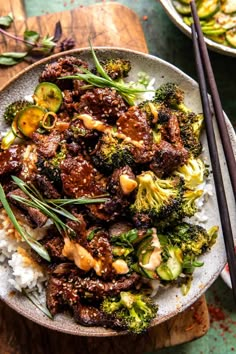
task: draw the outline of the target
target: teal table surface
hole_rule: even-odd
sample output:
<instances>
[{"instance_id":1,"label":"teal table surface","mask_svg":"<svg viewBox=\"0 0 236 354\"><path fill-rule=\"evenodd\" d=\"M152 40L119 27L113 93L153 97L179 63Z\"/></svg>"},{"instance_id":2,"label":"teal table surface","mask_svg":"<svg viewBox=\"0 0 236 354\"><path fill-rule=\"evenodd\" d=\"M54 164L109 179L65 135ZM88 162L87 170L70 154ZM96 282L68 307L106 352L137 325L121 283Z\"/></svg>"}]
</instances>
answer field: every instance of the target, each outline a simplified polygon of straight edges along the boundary
<instances>
[{"instance_id":1,"label":"teal table surface","mask_svg":"<svg viewBox=\"0 0 236 354\"><path fill-rule=\"evenodd\" d=\"M180 30L173 25L157 0L122 0L117 2L129 7L137 13L140 19L144 32L150 54L157 56L173 64L182 70L187 74L196 79L195 67L191 40L184 35ZM175 353L182 354L206 354L210 353L219 354L228 354L236 351L236 309L231 291L219 277L206 293L211 319L211 327L207 334L201 338L189 343L170 348L159 350L158 353L169 354ZM210 51L210 56L218 87L223 107L231 122L236 128L236 58L228 57ZM69 10L76 7L89 5L97 3L98 1L89 0L85 1L75 0L42 0L38 1L32 0L25 0L25 6L27 15L32 16L59 11Z\"/></svg>"}]
</instances>

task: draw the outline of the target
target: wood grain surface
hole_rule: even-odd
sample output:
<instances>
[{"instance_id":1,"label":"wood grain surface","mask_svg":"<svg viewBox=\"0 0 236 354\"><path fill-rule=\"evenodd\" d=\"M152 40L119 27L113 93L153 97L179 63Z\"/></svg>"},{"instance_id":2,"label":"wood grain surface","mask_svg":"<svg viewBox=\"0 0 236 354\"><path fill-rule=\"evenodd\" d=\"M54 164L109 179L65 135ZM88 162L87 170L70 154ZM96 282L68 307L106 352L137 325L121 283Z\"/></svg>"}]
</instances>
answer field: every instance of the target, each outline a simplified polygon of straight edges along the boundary
<instances>
[{"instance_id":1,"label":"wood grain surface","mask_svg":"<svg viewBox=\"0 0 236 354\"><path fill-rule=\"evenodd\" d=\"M6 2L1 1L0 8L0 17L12 12L15 20L11 27L7 30L12 34L22 36L25 29L29 29L39 32L43 36L49 34L51 37L54 33L54 28L57 21L61 22L63 33L62 38L72 37L75 41L77 48L81 48L88 47L88 39L90 38L94 46L113 46L127 48L148 53L148 51L145 39L140 22L136 14L128 8L117 3L105 3L79 8L69 11L44 15L39 17L32 17L26 19L21 1L17 0L4 1ZM28 66L25 61L15 66L6 68L1 67L0 83L0 87L21 70ZM14 40L5 38L0 34L0 52L24 51L24 47L20 42L16 43Z\"/></svg>"},{"instance_id":2,"label":"wood grain surface","mask_svg":"<svg viewBox=\"0 0 236 354\"><path fill-rule=\"evenodd\" d=\"M209 318L205 298L202 297L192 306L188 310L161 324L150 329L147 333L138 336L130 335L106 338L93 338L73 336L56 332L42 327L21 316L4 304L0 302L0 354L77 354L140 354L153 351L158 348L171 346L189 341L200 337L205 334L209 327Z\"/></svg>"},{"instance_id":3,"label":"wood grain surface","mask_svg":"<svg viewBox=\"0 0 236 354\"><path fill-rule=\"evenodd\" d=\"M187 310L162 324L152 328L145 335L135 336L125 336L109 338L92 338L78 337L55 332L40 326L21 316L0 301L0 354L45 354L49 353L62 354L87 353L106 354L127 353L138 354L164 347L171 346L189 341L200 337L206 333L209 328L209 316L205 298L203 295L196 303ZM60 13L50 14L26 19L24 8L20 0L8 0L0 3L0 16L5 15L12 11L15 21L9 32L19 35L23 33L26 28L40 32L42 35L53 34L55 23L60 19L63 29L63 37L71 36L75 39L76 47L88 47L88 37L92 38L93 46L111 46L122 47L144 52L148 51L141 25L136 14L126 7L116 3L103 3ZM29 64L22 63L10 68L0 68L0 87L21 70ZM0 52L21 50L20 44L0 36Z\"/></svg>"}]
</instances>

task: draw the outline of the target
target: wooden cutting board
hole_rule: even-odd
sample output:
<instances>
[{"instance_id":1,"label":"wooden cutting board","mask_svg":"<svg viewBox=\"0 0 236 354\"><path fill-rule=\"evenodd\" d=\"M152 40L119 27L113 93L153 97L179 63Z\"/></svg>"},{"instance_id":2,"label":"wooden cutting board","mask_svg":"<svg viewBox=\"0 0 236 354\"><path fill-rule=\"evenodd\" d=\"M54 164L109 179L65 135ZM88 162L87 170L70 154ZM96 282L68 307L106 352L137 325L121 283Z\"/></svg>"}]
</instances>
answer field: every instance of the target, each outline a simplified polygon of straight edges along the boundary
<instances>
[{"instance_id":1,"label":"wooden cutting board","mask_svg":"<svg viewBox=\"0 0 236 354\"><path fill-rule=\"evenodd\" d=\"M0 301L0 354L53 354L93 353L100 354L133 353L137 354L154 351L155 349L183 343L200 337L206 333L209 328L209 316L205 298L203 295L196 303L187 310L173 318L149 330L146 334L138 336L127 336L108 338L94 338L76 337L55 332L42 327L22 317ZM117 3L102 3L65 12L45 15L38 17L26 18L21 0L8 0L0 3L0 16L5 15L12 11L15 21L9 32L20 36L26 28L37 31L43 35L48 34L53 35L55 23L60 19L63 29L63 37L71 36L76 40L76 47L88 47L88 37L92 38L93 46L114 46L127 48L147 53L148 51L141 25L136 14L129 9ZM23 63L10 68L0 68L0 87L28 64ZM20 44L0 36L0 52L20 50Z\"/></svg>"}]
</instances>

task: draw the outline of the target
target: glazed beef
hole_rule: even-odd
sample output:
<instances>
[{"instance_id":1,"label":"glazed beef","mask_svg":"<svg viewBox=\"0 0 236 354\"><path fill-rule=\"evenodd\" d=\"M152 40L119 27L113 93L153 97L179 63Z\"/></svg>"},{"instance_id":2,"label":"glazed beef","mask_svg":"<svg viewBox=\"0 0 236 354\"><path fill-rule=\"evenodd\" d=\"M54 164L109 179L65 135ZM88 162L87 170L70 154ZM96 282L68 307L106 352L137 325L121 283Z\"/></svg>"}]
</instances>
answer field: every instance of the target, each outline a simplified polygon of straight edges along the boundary
<instances>
[{"instance_id":1,"label":"glazed beef","mask_svg":"<svg viewBox=\"0 0 236 354\"><path fill-rule=\"evenodd\" d=\"M19 171L21 169L22 165L22 156L21 156L23 149L20 145L14 145L9 148L10 149L0 151L0 177L4 176L5 175L15 173Z\"/></svg>"},{"instance_id":2,"label":"glazed beef","mask_svg":"<svg viewBox=\"0 0 236 354\"><path fill-rule=\"evenodd\" d=\"M55 227L52 227L48 230L47 235L47 236L43 238L40 242L46 249L54 262L57 261L64 261L65 259L66 258L62 255L62 251L64 246L64 241L62 237L59 233Z\"/></svg>"},{"instance_id":3,"label":"glazed beef","mask_svg":"<svg viewBox=\"0 0 236 354\"><path fill-rule=\"evenodd\" d=\"M51 314L54 315L62 311L65 306L61 294L63 289L64 279L62 278L58 278L51 276L48 281L46 289L46 300L47 306Z\"/></svg>"},{"instance_id":4,"label":"glazed beef","mask_svg":"<svg viewBox=\"0 0 236 354\"><path fill-rule=\"evenodd\" d=\"M47 176L43 175L37 174L34 179L34 183L35 183L39 190L45 198L52 199L57 199L62 197L55 187L53 183L49 180Z\"/></svg>"},{"instance_id":5,"label":"glazed beef","mask_svg":"<svg viewBox=\"0 0 236 354\"><path fill-rule=\"evenodd\" d=\"M132 152L134 159L136 163L144 164L151 161L152 155L152 144L153 142L152 133L149 125L148 125L145 113L141 111L138 107L132 106L134 107L129 108L127 112L123 113L120 117L117 122L117 129L118 133L124 134L125 136L129 138L137 144L132 144Z\"/></svg>"},{"instance_id":6,"label":"glazed beef","mask_svg":"<svg viewBox=\"0 0 236 354\"><path fill-rule=\"evenodd\" d=\"M48 218L41 212L39 210L32 207L26 205L20 202L19 202L12 198L13 195L29 199L25 193L20 189L15 189L15 190L8 193L7 196L11 202L13 204L19 208L20 210L24 210L32 223L32 225L38 227L42 227L46 222Z\"/></svg>"},{"instance_id":7,"label":"glazed beef","mask_svg":"<svg viewBox=\"0 0 236 354\"><path fill-rule=\"evenodd\" d=\"M152 160L150 164L150 168L158 177L167 176L170 174L180 166L184 164L187 161L188 157L188 153L186 149L182 146L180 145L177 147L173 146L172 144L168 142L163 140L155 147L155 152Z\"/></svg>"},{"instance_id":8,"label":"glazed beef","mask_svg":"<svg viewBox=\"0 0 236 354\"><path fill-rule=\"evenodd\" d=\"M91 115L95 118L106 122L109 124L114 124L119 117L123 112L127 111L128 107L123 99L114 89L106 88L102 89L100 88L96 88L88 91L83 95L82 94L77 110L80 113L86 113Z\"/></svg>"},{"instance_id":9,"label":"glazed beef","mask_svg":"<svg viewBox=\"0 0 236 354\"><path fill-rule=\"evenodd\" d=\"M59 58L56 62L50 63L46 65L44 70L40 76L39 81L41 82L43 81L52 82L56 84L62 89L73 88L73 81L71 80L58 80L59 77L64 76L74 75L79 72L81 72L80 67L88 68L88 64L78 58L71 56L67 56L65 57Z\"/></svg>"},{"instance_id":10,"label":"glazed beef","mask_svg":"<svg viewBox=\"0 0 236 354\"><path fill-rule=\"evenodd\" d=\"M98 179L98 173L91 163L85 160L83 156L74 157L74 158L70 157L66 158L61 164L61 178L62 180L64 193L69 196L74 198L78 198L84 196L94 196L103 194L104 189L102 183Z\"/></svg>"},{"instance_id":11,"label":"glazed beef","mask_svg":"<svg viewBox=\"0 0 236 354\"><path fill-rule=\"evenodd\" d=\"M32 139L35 144L36 144L37 150L37 152L47 158L50 158L55 156L61 140L60 134L56 131L52 131L49 135L45 135L35 132L34 131Z\"/></svg>"},{"instance_id":12,"label":"glazed beef","mask_svg":"<svg viewBox=\"0 0 236 354\"><path fill-rule=\"evenodd\" d=\"M124 186L122 190L121 181L121 176L127 176L132 182L132 180L135 181L135 176L130 166L127 165L125 166L115 170L114 171L110 177L107 188L109 192L112 195L114 195L123 199L126 194L124 190ZM128 191L128 186L127 189Z\"/></svg>"},{"instance_id":13,"label":"glazed beef","mask_svg":"<svg viewBox=\"0 0 236 354\"><path fill-rule=\"evenodd\" d=\"M94 258L102 260L101 261L101 271L100 275L102 279L111 279L115 276L115 272L112 266L113 259L111 246L109 242L109 236L107 232L103 231L99 231L89 243L89 247L92 252Z\"/></svg>"}]
</instances>

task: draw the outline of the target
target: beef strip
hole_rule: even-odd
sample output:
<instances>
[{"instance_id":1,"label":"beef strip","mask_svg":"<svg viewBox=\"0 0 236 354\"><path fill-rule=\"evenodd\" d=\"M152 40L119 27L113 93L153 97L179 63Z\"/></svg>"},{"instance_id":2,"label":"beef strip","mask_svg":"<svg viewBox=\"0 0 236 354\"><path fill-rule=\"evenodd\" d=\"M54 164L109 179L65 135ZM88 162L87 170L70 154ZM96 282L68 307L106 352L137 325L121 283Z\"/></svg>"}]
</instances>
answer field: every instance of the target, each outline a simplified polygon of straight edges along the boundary
<instances>
[{"instance_id":1,"label":"beef strip","mask_svg":"<svg viewBox=\"0 0 236 354\"><path fill-rule=\"evenodd\" d=\"M34 181L36 185L39 189L43 196L49 199L58 199L62 197L53 184L48 178L47 176L41 174L37 174L35 177Z\"/></svg>"},{"instance_id":2,"label":"beef strip","mask_svg":"<svg viewBox=\"0 0 236 354\"><path fill-rule=\"evenodd\" d=\"M102 182L98 180L99 175L97 171L82 155L73 158L69 157L62 161L61 166L61 178L62 180L64 193L69 196L74 198L78 198L84 196L94 196L104 194L104 187Z\"/></svg>"},{"instance_id":3,"label":"beef strip","mask_svg":"<svg viewBox=\"0 0 236 354\"><path fill-rule=\"evenodd\" d=\"M48 252L53 261L64 261L67 259L62 255L62 251L64 247L64 241L62 237L54 226L53 226L48 229L47 234L40 242L46 249Z\"/></svg>"},{"instance_id":4,"label":"beef strip","mask_svg":"<svg viewBox=\"0 0 236 354\"><path fill-rule=\"evenodd\" d=\"M15 189L7 194L7 196L11 202L13 204L19 208L20 210L24 210L25 211L32 222L33 224L33 226L40 227L41 227L45 224L48 219L42 212L37 209L26 205L20 202L19 202L12 198L13 195L29 199L25 193L20 189Z\"/></svg>"},{"instance_id":5,"label":"beef strip","mask_svg":"<svg viewBox=\"0 0 236 354\"><path fill-rule=\"evenodd\" d=\"M67 56L65 57L59 58L56 62L50 63L45 66L45 68L41 74L39 78L40 83L41 82L43 81L52 82L56 84L62 89L73 89L73 81L68 79L64 80L59 80L60 77L65 76L74 75L77 73L81 73L81 71L80 67L87 68L88 68L88 64L80 59L73 56ZM79 89L78 88L75 84L75 89Z\"/></svg>"},{"instance_id":6,"label":"beef strip","mask_svg":"<svg viewBox=\"0 0 236 354\"><path fill-rule=\"evenodd\" d=\"M23 147L20 145L12 145L9 149L0 151L0 177L14 173L18 172L21 169L22 165L22 156Z\"/></svg>"},{"instance_id":7,"label":"beef strip","mask_svg":"<svg viewBox=\"0 0 236 354\"><path fill-rule=\"evenodd\" d=\"M48 135L44 135L37 132L34 132L32 138L33 142L35 143L37 148L37 152L47 158L50 158L55 156L61 140L60 133L55 130L54 130Z\"/></svg>"},{"instance_id":8,"label":"beef strip","mask_svg":"<svg viewBox=\"0 0 236 354\"><path fill-rule=\"evenodd\" d=\"M111 246L109 242L109 235L106 231L102 230L96 233L94 237L89 243L89 248L91 251L93 255L93 257L98 258L101 262L101 275L100 275L102 279L111 279L115 276L115 271L113 267L112 266L113 259Z\"/></svg>"},{"instance_id":9,"label":"beef strip","mask_svg":"<svg viewBox=\"0 0 236 354\"><path fill-rule=\"evenodd\" d=\"M140 277L137 273L133 273L126 276L122 276L116 279L115 278L111 281L106 281L97 278L93 279L89 277L83 278L78 277L75 281L74 285L80 295L83 296L86 292L90 294L91 299L97 300L101 300L108 296L116 296L122 291L128 290L134 287L137 282L140 278ZM70 276L69 279L70 282Z\"/></svg>"},{"instance_id":10,"label":"beef strip","mask_svg":"<svg viewBox=\"0 0 236 354\"><path fill-rule=\"evenodd\" d=\"M99 326L112 328L119 329L126 329L125 324L125 322L120 319L114 317L110 315L108 315L101 311L100 309L90 305L85 305L79 302L78 302L72 306L74 318L76 322L84 326Z\"/></svg>"},{"instance_id":11,"label":"beef strip","mask_svg":"<svg viewBox=\"0 0 236 354\"><path fill-rule=\"evenodd\" d=\"M91 115L95 118L106 122L109 124L114 124L119 117L123 112L127 111L128 106L123 99L114 89L108 88L95 88L92 90L88 90L85 94L81 96L80 102L78 103L76 108L79 113L86 113Z\"/></svg>"},{"instance_id":12,"label":"beef strip","mask_svg":"<svg viewBox=\"0 0 236 354\"><path fill-rule=\"evenodd\" d=\"M135 176L130 166L127 165L125 166L114 170L111 176L110 176L107 188L108 192L112 195L114 195L118 197L123 198L125 197L124 192L121 187L120 181L120 177L123 175L124 175L128 176L131 180L135 180Z\"/></svg>"},{"instance_id":13,"label":"beef strip","mask_svg":"<svg viewBox=\"0 0 236 354\"><path fill-rule=\"evenodd\" d=\"M52 315L54 315L62 311L64 307L64 303L63 300L62 295L64 280L63 278L59 278L51 276L48 281L46 288L46 303L49 310Z\"/></svg>"},{"instance_id":14,"label":"beef strip","mask_svg":"<svg viewBox=\"0 0 236 354\"><path fill-rule=\"evenodd\" d=\"M144 164L151 161L152 155L152 145L153 141L152 132L149 125L147 121L146 114L137 107L131 107L124 113L120 116L117 122L117 129L118 133L122 133L133 141L140 143L140 146L136 146L135 144L132 144L132 152L134 159L136 163Z\"/></svg>"},{"instance_id":15,"label":"beef strip","mask_svg":"<svg viewBox=\"0 0 236 354\"><path fill-rule=\"evenodd\" d=\"M172 144L166 141L162 140L159 144L155 146L155 152L152 160L150 164L150 168L158 177L167 176L169 175L180 166L184 164L187 161L188 157L188 153L186 149L181 145L178 145L178 147L173 146Z\"/></svg>"},{"instance_id":16,"label":"beef strip","mask_svg":"<svg viewBox=\"0 0 236 354\"><path fill-rule=\"evenodd\" d=\"M75 212L72 210L72 214L78 219L78 222L71 220L67 221L66 225L74 231L73 239L74 239L78 242L84 247L86 248L88 243L87 240L87 229L86 231L87 225L84 218L82 214L79 214Z\"/></svg>"}]
</instances>

